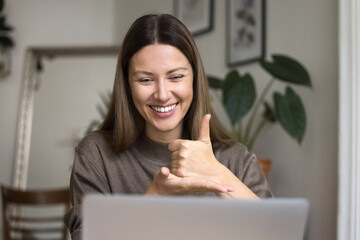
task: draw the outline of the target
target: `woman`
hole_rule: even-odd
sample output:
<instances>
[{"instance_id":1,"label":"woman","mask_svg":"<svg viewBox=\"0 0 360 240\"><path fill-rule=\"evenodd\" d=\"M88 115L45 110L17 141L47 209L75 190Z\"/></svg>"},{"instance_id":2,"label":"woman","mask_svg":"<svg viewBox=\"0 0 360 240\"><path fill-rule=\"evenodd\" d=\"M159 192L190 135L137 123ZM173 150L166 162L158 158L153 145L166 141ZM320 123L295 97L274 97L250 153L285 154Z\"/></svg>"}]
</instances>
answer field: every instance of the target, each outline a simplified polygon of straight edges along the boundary
<instances>
[{"instance_id":1,"label":"woman","mask_svg":"<svg viewBox=\"0 0 360 240\"><path fill-rule=\"evenodd\" d=\"M70 187L72 194L72 207L65 217L65 221L71 232L73 239L80 239L81 221L80 217L81 199L86 193L113 193L171 195L195 194L201 192L207 195L217 195L221 197L244 198L272 197L272 193L254 155L246 151L245 147L233 141L223 132L211 106L207 80L199 54L191 35L184 25L172 15L146 15L136 20L130 28L124 39L119 55L112 97L108 114L99 131L94 132L85 137L76 148Z\"/></svg>"}]
</instances>

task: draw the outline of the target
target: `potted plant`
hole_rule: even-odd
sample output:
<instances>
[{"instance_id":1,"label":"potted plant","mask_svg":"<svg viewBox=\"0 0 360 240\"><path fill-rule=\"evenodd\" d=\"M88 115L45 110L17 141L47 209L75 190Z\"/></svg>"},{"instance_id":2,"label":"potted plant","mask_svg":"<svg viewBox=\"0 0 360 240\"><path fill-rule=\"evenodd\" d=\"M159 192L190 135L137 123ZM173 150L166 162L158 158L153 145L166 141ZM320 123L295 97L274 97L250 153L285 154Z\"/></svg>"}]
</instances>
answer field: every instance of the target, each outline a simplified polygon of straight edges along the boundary
<instances>
[{"instance_id":1,"label":"potted plant","mask_svg":"<svg viewBox=\"0 0 360 240\"><path fill-rule=\"evenodd\" d=\"M6 17L2 14L4 7L4 0L0 0L0 76L5 76L9 74L10 73L11 65L11 61L9 49L13 47L14 46L14 42L9 34L12 30L13 30L11 26L7 25L6 21Z\"/></svg>"},{"instance_id":2,"label":"potted plant","mask_svg":"<svg viewBox=\"0 0 360 240\"><path fill-rule=\"evenodd\" d=\"M230 121L232 129L230 133L233 137L246 146L251 151L253 146L261 131L267 123L272 123L279 122L283 129L296 141L300 144L302 142L306 128L306 114L305 109L300 97L290 85L294 84L311 87L311 79L305 67L296 60L288 56L278 54L274 54L271 61L260 61L260 67L272 76L265 88L257 98L257 96L253 77L248 72L242 75L236 70L230 70L224 79L212 76L208 76L209 86L210 88L221 92L221 102ZM273 105L265 100L266 95L268 94L273 84L277 80L287 84L285 93L273 92ZM259 160L260 165L264 163L268 166L262 166L266 176L268 171L263 168L269 168L269 160L263 161ZM260 115L258 111L263 104L265 111ZM261 120L254 127L255 119L261 116ZM244 117L250 113L247 123L244 122Z\"/></svg>"}]
</instances>

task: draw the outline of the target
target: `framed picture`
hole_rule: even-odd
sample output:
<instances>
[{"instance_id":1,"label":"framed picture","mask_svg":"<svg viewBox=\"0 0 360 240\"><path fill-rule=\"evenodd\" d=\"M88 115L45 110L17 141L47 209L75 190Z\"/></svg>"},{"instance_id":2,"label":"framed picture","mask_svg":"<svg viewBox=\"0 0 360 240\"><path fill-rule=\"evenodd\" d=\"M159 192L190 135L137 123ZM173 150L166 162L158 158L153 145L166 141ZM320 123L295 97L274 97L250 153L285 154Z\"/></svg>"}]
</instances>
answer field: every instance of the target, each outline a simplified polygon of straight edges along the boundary
<instances>
[{"instance_id":1,"label":"framed picture","mask_svg":"<svg viewBox=\"0 0 360 240\"><path fill-rule=\"evenodd\" d=\"M227 62L228 66L232 66L239 65L256 61L263 59L265 55L265 0L227 0Z\"/></svg>"},{"instance_id":2,"label":"framed picture","mask_svg":"<svg viewBox=\"0 0 360 240\"><path fill-rule=\"evenodd\" d=\"M176 17L185 24L193 36L199 35L208 32L212 30L213 26L213 18L214 4L214 0L174 0L174 16Z\"/></svg>"}]
</instances>

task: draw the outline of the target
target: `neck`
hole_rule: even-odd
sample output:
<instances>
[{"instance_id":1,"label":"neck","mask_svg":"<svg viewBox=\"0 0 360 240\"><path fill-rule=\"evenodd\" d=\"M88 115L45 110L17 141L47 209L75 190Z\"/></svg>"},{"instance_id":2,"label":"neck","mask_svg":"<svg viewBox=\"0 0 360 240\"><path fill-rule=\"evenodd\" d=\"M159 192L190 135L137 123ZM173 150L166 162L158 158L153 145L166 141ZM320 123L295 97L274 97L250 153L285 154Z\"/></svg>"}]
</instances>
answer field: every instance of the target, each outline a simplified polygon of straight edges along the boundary
<instances>
[{"instance_id":1,"label":"neck","mask_svg":"<svg viewBox=\"0 0 360 240\"><path fill-rule=\"evenodd\" d=\"M177 139L180 139L182 135L182 127L179 129L174 130L163 132L165 131L159 131L155 133L150 130L148 129L150 128L146 128L145 132L148 138L155 142L167 143L171 143L173 141Z\"/></svg>"}]
</instances>

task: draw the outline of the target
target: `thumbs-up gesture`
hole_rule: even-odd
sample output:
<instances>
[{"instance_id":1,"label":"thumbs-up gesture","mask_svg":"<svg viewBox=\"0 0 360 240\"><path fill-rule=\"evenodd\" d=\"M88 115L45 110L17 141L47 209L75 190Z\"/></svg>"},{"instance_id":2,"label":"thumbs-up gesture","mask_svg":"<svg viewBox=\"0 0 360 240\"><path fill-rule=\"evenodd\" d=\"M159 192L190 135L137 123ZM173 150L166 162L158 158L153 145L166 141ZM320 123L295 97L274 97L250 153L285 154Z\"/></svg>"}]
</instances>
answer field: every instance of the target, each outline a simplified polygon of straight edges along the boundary
<instances>
[{"instance_id":1,"label":"thumbs-up gesture","mask_svg":"<svg viewBox=\"0 0 360 240\"><path fill-rule=\"evenodd\" d=\"M210 114L206 114L201 121L199 138L198 141L177 139L169 144L168 148L172 153L171 158L172 162L171 167L171 173L179 177L194 177L209 180L215 182L220 182L219 178L224 167L220 162L218 162L213 153L211 141L210 136L210 129L209 124L211 116Z\"/></svg>"}]
</instances>

